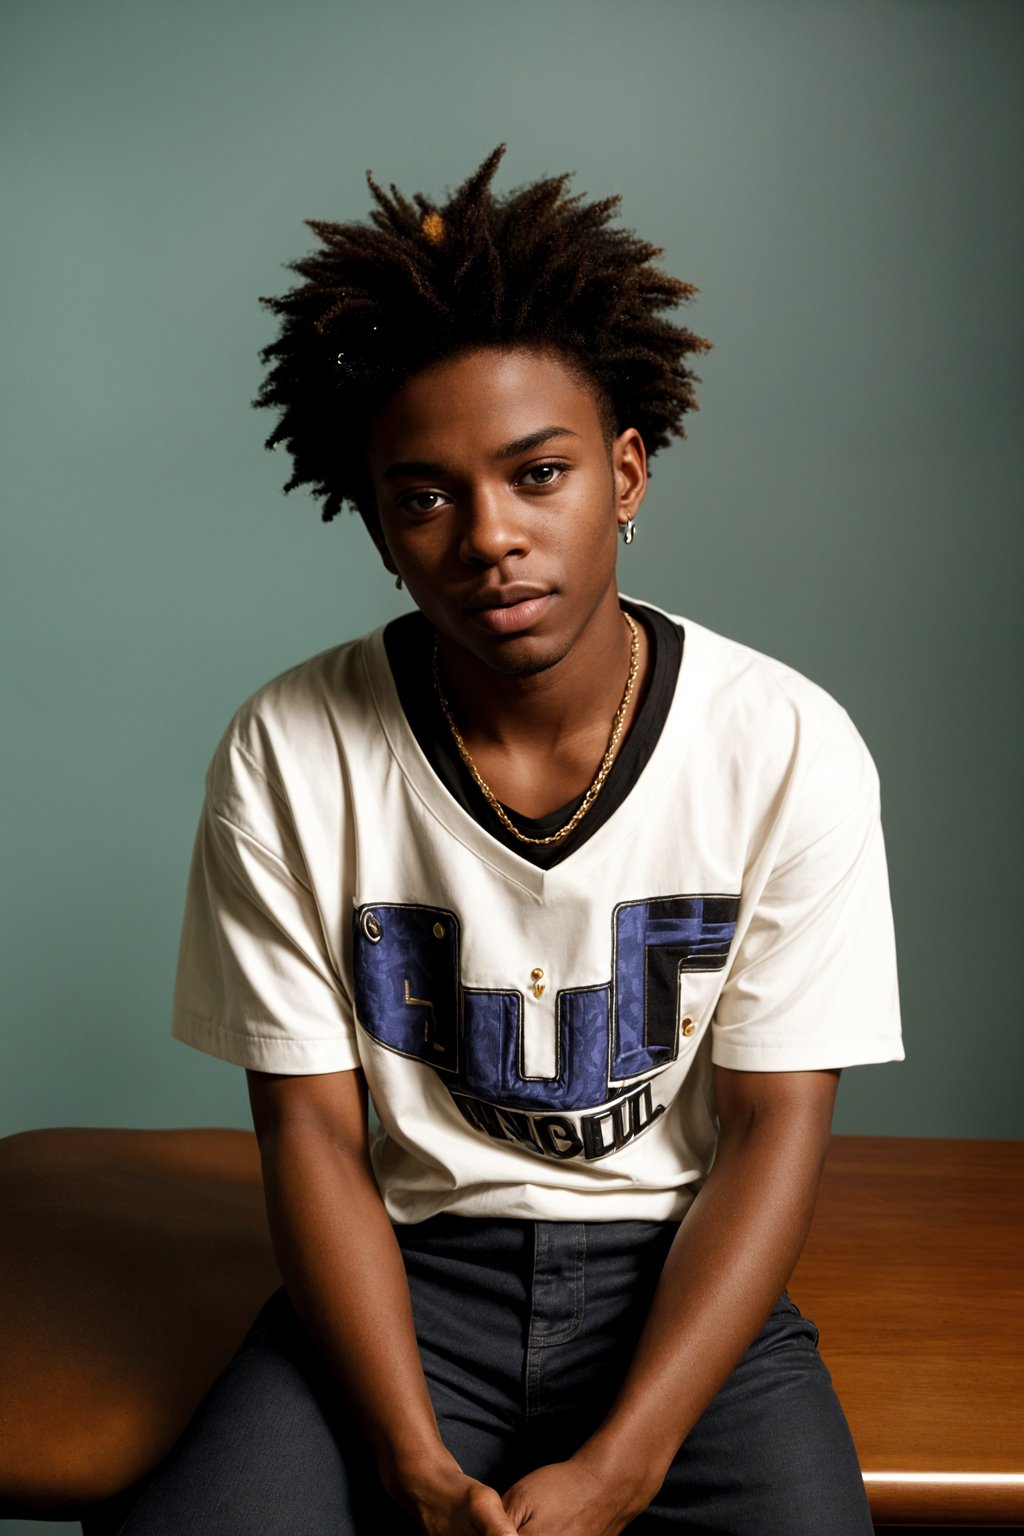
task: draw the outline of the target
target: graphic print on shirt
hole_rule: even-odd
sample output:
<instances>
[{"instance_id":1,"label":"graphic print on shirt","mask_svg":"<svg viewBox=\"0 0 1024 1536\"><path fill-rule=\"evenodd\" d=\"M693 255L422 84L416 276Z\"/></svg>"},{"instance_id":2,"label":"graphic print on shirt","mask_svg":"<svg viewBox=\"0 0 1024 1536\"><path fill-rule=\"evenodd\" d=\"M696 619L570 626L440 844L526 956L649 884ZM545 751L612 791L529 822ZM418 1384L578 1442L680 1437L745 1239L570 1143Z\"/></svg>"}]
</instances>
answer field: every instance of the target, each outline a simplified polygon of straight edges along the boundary
<instances>
[{"instance_id":1,"label":"graphic print on shirt","mask_svg":"<svg viewBox=\"0 0 1024 1536\"><path fill-rule=\"evenodd\" d=\"M656 1103L652 1081L678 1056L681 1031L680 980L685 972L723 970L736 928L738 897L717 894L662 897L619 904L612 913L611 978L607 983L559 991L555 1002L556 1066L552 1077L527 1076L523 1060L524 995L518 990L463 987L459 963L460 919L450 910L410 904L369 903L354 913L354 976L357 1012L361 1026L383 1047L431 1066L444 1083L466 1121L496 1140L513 1141L549 1157L594 1160L620 1149L655 1122L667 1106ZM535 987L546 984L536 972Z\"/></svg>"}]
</instances>

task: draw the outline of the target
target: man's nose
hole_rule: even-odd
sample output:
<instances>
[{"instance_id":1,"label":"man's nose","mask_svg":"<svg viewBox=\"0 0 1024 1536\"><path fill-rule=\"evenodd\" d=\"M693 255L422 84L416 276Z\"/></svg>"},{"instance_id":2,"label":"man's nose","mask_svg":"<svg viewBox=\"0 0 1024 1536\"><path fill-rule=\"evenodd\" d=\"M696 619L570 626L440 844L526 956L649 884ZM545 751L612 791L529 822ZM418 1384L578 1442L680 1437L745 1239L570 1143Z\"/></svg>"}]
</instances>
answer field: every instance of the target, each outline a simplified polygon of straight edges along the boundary
<instances>
[{"instance_id":1,"label":"man's nose","mask_svg":"<svg viewBox=\"0 0 1024 1536\"><path fill-rule=\"evenodd\" d=\"M521 555L528 552L530 545L523 509L507 487L477 487L467 492L463 501L460 555L465 563L494 565L510 555Z\"/></svg>"}]
</instances>

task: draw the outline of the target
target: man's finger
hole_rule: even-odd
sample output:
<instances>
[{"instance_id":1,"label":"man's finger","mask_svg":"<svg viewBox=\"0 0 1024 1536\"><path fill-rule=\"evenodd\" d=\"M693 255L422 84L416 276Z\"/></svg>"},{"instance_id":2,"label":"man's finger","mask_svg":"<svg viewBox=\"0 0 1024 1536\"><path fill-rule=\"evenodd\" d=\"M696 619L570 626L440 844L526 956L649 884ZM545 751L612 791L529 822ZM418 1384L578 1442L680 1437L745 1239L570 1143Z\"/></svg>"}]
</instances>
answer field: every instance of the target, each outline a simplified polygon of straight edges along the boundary
<instances>
[{"instance_id":1,"label":"man's finger","mask_svg":"<svg viewBox=\"0 0 1024 1536\"><path fill-rule=\"evenodd\" d=\"M471 1517L473 1528L483 1536L517 1536L517 1528L508 1515L497 1492L491 1488L481 1485L471 1496Z\"/></svg>"}]
</instances>

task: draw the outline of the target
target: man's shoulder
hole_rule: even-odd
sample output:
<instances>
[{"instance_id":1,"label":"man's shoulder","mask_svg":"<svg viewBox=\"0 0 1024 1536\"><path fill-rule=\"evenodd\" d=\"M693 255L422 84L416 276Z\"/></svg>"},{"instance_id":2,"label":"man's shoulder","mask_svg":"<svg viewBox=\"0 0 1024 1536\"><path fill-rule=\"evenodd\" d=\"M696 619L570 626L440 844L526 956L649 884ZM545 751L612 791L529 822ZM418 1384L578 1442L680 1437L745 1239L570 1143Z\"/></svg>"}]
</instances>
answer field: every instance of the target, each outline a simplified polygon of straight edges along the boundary
<instances>
[{"instance_id":1,"label":"man's shoulder","mask_svg":"<svg viewBox=\"0 0 1024 1536\"><path fill-rule=\"evenodd\" d=\"M325 707L332 711L363 707L366 696L366 675L365 652L380 632L374 631L332 646L290 666L266 681L241 703L235 713L235 719L263 718L283 713L300 714L312 705Z\"/></svg>"},{"instance_id":2,"label":"man's shoulder","mask_svg":"<svg viewBox=\"0 0 1024 1536\"><path fill-rule=\"evenodd\" d=\"M684 649L680 683L682 708L677 711L678 729L687 737L699 732L708 750L701 757L722 767L731 762L747 777L753 772L769 783L789 774L799 764L807 765L816 757L842 776L874 777L874 766L861 736L843 705L822 686L791 665L744 642L729 637L683 615L667 613L684 631Z\"/></svg>"},{"instance_id":3,"label":"man's shoulder","mask_svg":"<svg viewBox=\"0 0 1024 1536\"><path fill-rule=\"evenodd\" d=\"M210 766L209 786L231 770L231 761L241 758L256 775L277 786L285 775L286 765L305 762L308 766L327 757L336 758L338 739L352 737L373 711L373 692L369 677L368 654L380 638L380 630L327 648L271 677L237 706L222 735Z\"/></svg>"},{"instance_id":4,"label":"man's shoulder","mask_svg":"<svg viewBox=\"0 0 1024 1536\"><path fill-rule=\"evenodd\" d=\"M755 708L759 712L778 710L793 711L809 717L820 716L824 722L846 714L844 708L826 689L793 666L746 643L727 636L684 615L654 608L682 628L684 636L684 669L689 669L692 684L704 698Z\"/></svg>"}]
</instances>

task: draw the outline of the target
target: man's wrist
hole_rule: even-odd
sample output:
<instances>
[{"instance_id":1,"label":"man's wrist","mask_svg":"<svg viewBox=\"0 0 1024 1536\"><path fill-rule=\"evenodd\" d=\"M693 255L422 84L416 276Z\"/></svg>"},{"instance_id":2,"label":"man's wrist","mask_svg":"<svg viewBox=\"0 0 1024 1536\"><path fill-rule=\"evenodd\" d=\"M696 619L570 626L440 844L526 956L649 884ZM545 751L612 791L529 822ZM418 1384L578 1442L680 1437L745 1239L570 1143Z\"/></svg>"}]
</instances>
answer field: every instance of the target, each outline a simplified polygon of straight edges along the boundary
<instances>
[{"instance_id":1,"label":"man's wrist","mask_svg":"<svg viewBox=\"0 0 1024 1536\"><path fill-rule=\"evenodd\" d=\"M613 1492L613 1501L631 1520L645 1510L660 1489L675 1452L660 1456L653 1454L649 1438L635 1437L603 1425L570 1459L591 1477Z\"/></svg>"},{"instance_id":2,"label":"man's wrist","mask_svg":"<svg viewBox=\"0 0 1024 1536\"><path fill-rule=\"evenodd\" d=\"M412 1512L432 1503L464 1476L458 1463L440 1439L436 1438L414 1447L405 1444L400 1450L392 1449L378 1456L378 1470L385 1489L392 1500Z\"/></svg>"}]
</instances>

